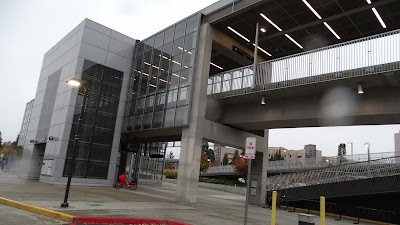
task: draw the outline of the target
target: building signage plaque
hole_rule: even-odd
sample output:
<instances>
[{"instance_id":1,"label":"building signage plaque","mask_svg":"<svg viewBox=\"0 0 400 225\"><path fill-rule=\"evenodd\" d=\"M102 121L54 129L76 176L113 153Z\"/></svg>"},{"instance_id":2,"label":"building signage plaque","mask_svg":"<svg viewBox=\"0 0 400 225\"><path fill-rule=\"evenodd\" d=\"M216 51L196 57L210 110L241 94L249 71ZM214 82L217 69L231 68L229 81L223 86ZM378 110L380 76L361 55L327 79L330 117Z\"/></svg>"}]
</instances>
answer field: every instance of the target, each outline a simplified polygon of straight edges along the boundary
<instances>
[{"instance_id":1,"label":"building signage plaque","mask_svg":"<svg viewBox=\"0 0 400 225\"><path fill-rule=\"evenodd\" d=\"M250 55L241 49L240 49L234 45L232 46L232 50L245 58L252 62L254 61L254 57Z\"/></svg>"}]
</instances>

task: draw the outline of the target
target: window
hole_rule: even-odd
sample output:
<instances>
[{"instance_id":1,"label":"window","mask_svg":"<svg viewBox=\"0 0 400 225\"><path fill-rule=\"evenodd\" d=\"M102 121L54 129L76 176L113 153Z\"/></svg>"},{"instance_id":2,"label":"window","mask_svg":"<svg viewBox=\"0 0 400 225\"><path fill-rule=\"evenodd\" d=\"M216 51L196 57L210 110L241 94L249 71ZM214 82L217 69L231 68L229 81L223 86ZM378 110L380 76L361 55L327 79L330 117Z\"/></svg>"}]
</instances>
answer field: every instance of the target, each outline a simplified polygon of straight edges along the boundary
<instances>
[{"instance_id":1,"label":"window","mask_svg":"<svg viewBox=\"0 0 400 225\"><path fill-rule=\"evenodd\" d=\"M82 126L80 132L79 145L79 149L77 157L76 167L73 177L87 177L103 179L107 178L109 161L114 134L114 131L123 77L123 72L112 69L89 61L85 60L84 65L84 75L81 77L88 82L89 90L89 95L86 104L86 109ZM80 115L80 111L84 96L78 95L71 131L70 140L67 151L66 160L64 167L64 176L68 175L71 168L71 161L78 119ZM131 104L131 108L135 107L134 100ZM142 66L138 62L136 66ZM139 76L140 72L135 75Z\"/></svg>"}]
</instances>

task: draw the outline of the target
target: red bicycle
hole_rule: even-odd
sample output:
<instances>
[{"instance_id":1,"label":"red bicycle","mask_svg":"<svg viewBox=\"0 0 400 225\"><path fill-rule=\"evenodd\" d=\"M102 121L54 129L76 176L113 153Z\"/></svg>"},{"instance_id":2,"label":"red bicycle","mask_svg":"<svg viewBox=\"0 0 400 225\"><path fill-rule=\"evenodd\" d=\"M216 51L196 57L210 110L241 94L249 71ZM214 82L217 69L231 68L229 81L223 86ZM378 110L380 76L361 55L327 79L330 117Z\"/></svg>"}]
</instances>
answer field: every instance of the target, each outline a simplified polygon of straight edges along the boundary
<instances>
[{"instance_id":1,"label":"red bicycle","mask_svg":"<svg viewBox=\"0 0 400 225\"><path fill-rule=\"evenodd\" d=\"M115 188L118 190L124 186L127 188L129 188L131 190L135 190L137 187L137 183L132 180L128 183L128 185L125 184L127 183L120 181L119 181L115 184Z\"/></svg>"}]
</instances>

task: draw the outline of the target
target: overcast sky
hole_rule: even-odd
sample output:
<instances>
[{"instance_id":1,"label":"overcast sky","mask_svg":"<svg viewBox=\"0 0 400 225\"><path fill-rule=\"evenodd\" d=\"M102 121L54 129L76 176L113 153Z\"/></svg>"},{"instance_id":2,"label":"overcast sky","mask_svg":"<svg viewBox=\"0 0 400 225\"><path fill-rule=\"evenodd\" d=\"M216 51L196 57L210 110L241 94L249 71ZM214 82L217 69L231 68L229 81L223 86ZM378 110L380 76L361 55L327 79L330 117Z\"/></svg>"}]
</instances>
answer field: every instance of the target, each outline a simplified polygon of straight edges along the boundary
<instances>
[{"instance_id":1,"label":"overcast sky","mask_svg":"<svg viewBox=\"0 0 400 225\"><path fill-rule=\"evenodd\" d=\"M44 54L71 30L81 22L84 18L88 18L136 39L143 39L189 15L217 1L214 0L111 0L34 0L0 0L0 27L1 31L0 40L0 98L1 102L0 113L0 130L5 141L14 140L19 132L26 103L35 97L36 88ZM302 149L305 144L316 144L318 149L323 150L323 155L336 155L338 143L354 142L354 154L366 152L363 143L368 141L371 145L371 152L385 152L394 150L394 134L400 131L400 125L389 125L385 126L332 127L320 128L275 129L270 131L269 146L280 146L290 149Z\"/></svg>"}]
</instances>

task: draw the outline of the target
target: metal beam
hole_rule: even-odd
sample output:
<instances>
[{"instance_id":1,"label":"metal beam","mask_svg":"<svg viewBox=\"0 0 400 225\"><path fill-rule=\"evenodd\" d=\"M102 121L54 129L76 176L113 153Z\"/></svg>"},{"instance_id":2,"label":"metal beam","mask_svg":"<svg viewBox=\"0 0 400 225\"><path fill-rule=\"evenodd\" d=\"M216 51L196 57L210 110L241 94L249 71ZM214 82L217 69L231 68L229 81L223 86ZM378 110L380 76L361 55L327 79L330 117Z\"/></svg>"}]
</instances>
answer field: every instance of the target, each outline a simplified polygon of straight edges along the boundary
<instances>
[{"instance_id":1,"label":"metal beam","mask_svg":"<svg viewBox=\"0 0 400 225\"><path fill-rule=\"evenodd\" d=\"M242 66L250 65L251 63L251 61L238 54L224 46L214 41L213 44L213 49L217 51L219 53L225 56L226 56L236 62Z\"/></svg>"},{"instance_id":2,"label":"metal beam","mask_svg":"<svg viewBox=\"0 0 400 225\"><path fill-rule=\"evenodd\" d=\"M338 14L328 17L321 19L323 20L318 20L299 26L284 31L260 38L259 42L260 42L277 37L282 36L286 33L290 33L310 27L320 24L324 24L322 23L334 20L343 17L348 16L352 14L371 9L373 7L375 7L391 3L396 1L398 0L383 0L351 10ZM252 45L247 43L246 43L246 45Z\"/></svg>"},{"instance_id":3,"label":"metal beam","mask_svg":"<svg viewBox=\"0 0 400 225\"><path fill-rule=\"evenodd\" d=\"M231 4L228 5L221 9L207 15L203 18L203 23L208 23L221 22L230 18L234 16L244 10L248 10L256 7L261 4L272 0L238 0L240 1L235 1Z\"/></svg>"}]
</instances>

